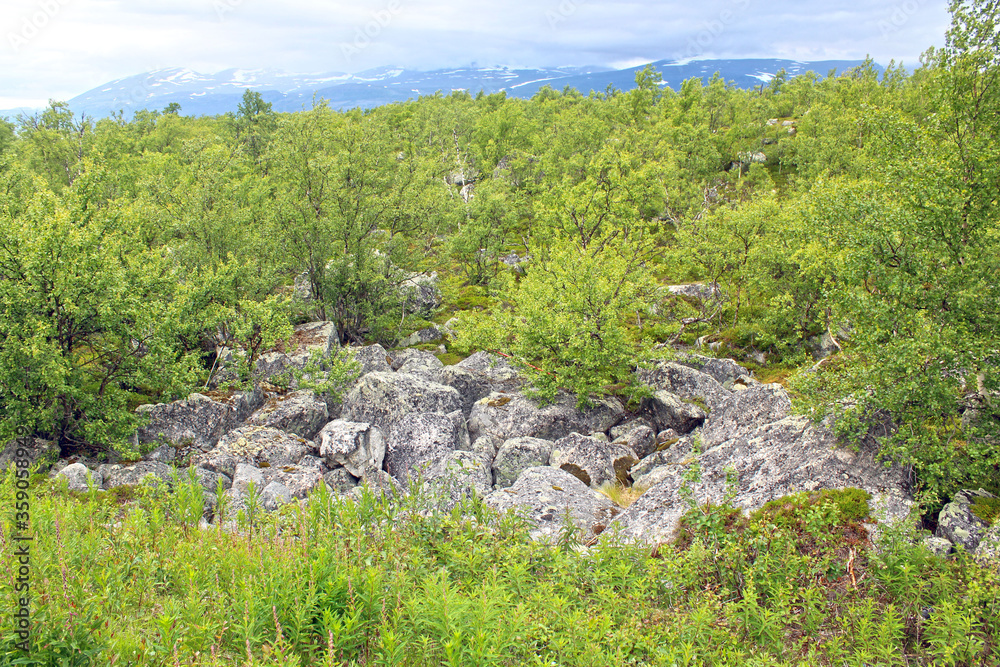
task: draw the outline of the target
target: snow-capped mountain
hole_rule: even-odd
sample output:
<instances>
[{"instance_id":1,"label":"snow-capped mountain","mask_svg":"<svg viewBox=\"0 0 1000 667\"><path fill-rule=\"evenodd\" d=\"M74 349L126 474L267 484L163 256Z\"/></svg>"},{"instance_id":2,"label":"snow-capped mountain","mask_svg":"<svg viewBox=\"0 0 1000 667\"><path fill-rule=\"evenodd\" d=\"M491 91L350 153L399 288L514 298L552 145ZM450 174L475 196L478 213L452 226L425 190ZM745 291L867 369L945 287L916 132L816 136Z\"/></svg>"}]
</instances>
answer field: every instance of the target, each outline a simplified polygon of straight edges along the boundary
<instances>
[{"instance_id":1,"label":"snow-capped mountain","mask_svg":"<svg viewBox=\"0 0 1000 667\"><path fill-rule=\"evenodd\" d=\"M327 99L333 108L371 107L440 92L448 94L455 90L492 93L504 90L511 96L529 98L546 85L558 90L568 86L587 94L593 89L602 92L610 88L628 90L634 87L635 73L643 67L616 70L600 67L566 67L543 69L519 69L498 67L470 67L424 71L385 67L352 74L337 72L313 74L296 74L273 70L228 69L214 74L205 74L182 68L161 69L109 82L69 100L70 107L76 112L99 118L121 111L127 116L139 109L161 110L171 103L180 103L182 115L212 115L235 111L246 89L255 90L278 111L294 111L311 107L314 99ZM862 64L858 61L805 62L771 59L747 60L696 60L679 62L665 60L652 63L663 76L664 84L676 90L684 80L693 77L710 78L717 70L725 80L747 88L767 82L782 68L792 76L811 70L824 77L830 70L841 71ZM20 109L0 113L13 117Z\"/></svg>"}]
</instances>

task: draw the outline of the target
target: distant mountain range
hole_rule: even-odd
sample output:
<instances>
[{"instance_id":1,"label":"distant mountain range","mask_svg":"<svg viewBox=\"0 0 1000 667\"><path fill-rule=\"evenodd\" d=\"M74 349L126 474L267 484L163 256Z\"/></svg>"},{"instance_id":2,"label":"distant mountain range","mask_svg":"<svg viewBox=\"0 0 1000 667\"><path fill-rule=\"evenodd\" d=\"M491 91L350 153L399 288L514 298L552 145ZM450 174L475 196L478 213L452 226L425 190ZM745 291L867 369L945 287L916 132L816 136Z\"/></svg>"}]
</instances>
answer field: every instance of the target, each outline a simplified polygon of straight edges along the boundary
<instances>
[{"instance_id":1,"label":"distant mountain range","mask_svg":"<svg viewBox=\"0 0 1000 667\"><path fill-rule=\"evenodd\" d=\"M235 112L245 90L255 90L278 111L295 111L311 107L314 99L327 99L333 108L368 108L440 92L448 94L456 90L491 93L503 90L510 96L529 98L546 85L560 91L568 86L586 94L593 90L602 92L612 87L626 92L635 86L635 74L645 66L616 70L599 67L572 67L545 69L519 69L497 66L418 71L395 68L380 68L358 73L293 74L279 71L230 69L214 74L204 74L181 68L161 69L109 82L67 101L75 112L99 118L121 111L128 117L139 109L161 110L171 103L180 103L182 115L212 115ZM782 68L791 76L811 71L823 76L832 70L839 72L860 65L861 61L830 61L808 62L772 59L658 61L651 64L663 75L665 85L677 90L684 80L697 76L707 81L715 72L740 87L749 88L768 82ZM0 110L0 116L13 117L30 109Z\"/></svg>"}]
</instances>

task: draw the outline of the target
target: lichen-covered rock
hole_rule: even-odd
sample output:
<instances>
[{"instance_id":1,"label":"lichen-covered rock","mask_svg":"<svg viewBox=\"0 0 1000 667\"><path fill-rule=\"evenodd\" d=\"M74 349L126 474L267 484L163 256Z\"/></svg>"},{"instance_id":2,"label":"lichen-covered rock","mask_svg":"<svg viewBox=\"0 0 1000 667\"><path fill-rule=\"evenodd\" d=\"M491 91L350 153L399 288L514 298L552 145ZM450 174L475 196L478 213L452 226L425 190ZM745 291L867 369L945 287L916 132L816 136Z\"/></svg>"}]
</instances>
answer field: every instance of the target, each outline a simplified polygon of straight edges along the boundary
<instances>
[{"instance_id":1,"label":"lichen-covered rock","mask_svg":"<svg viewBox=\"0 0 1000 667\"><path fill-rule=\"evenodd\" d=\"M951 502L945 505L939 514L937 529L934 535L947 539L957 546L961 546L969 553L975 552L983 536L989 528L987 523L972 512L972 504L976 498L994 498L992 494L983 490L964 490L956 493Z\"/></svg>"},{"instance_id":2,"label":"lichen-covered rock","mask_svg":"<svg viewBox=\"0 0 1000 667\"><path fill-rule=\"evenodd\" d=\"M421 329L397 341L397 345L401 347L407 347L434 342L442 339L445 334L442 330L435 326Z\"/></svg>"},{"instance_id":3,"label":"lichen-covered rock","mask_svg":"<svg viewBox=\"0 0 1000 667\"><path fill-rule=\"evenodd\" d=\"M282 506L292 501L293 497L291 490L279 481L272 481L265 486L261 494L261 504L264 509L268 511L276 511Z\"/></svg>"},{"instance_id":4,"label":"lichen-covered rock","mask_svg":"<svg viewBox=\"0 0 1000 667\"><path fill-rule=\"evenodd\" d=\"M523 384L523 379L519 371L515 368L504 358L481 350L459 362L456 367L472 373L487 380L496 390L503 389L513 389Z\"/></svg>"},{"instance_id":5,"label":"lichen-covered rock","mask_svg":"<svg viewBox=\"0 0 1000 667\"><path fill-rule=\"evenodd\" d=\"M385 433L390 426L406 415L416 413L428 413L447 414L461 409L462 405L458 392L454 388L441 385L418 376L401 373L385 373L373 372L361 378L345 400L340 419L347 421L371 423Z\"/></svg>"},{"instance_id":6,"label":"lichen-covered rock","mask_svg":"<svg viewBox=\"0 0 1000 667\"><path fill-rule=\"evenodd\" d=\"M553 448L559 452L557 458L550 463L555 466L570 473L592 488L596 488L607 482L621 482L624 486L630 482L629 472L639 459L633 450L626 446L574 433L555 441Z\"/></svg>"},{"instance_id":7,"label":"lichen-covered rock","mask_svg":"<svg viewBox=\"0 0 1000 667\"><path fill-rule=\"evenodd\" d=\"M443 385L453 387L458 392L461 399L463 416L468 419L471 414L472 408L475 402L489 395L493 389L493 383L484 375L456 366L445 366L433 372L433 381Z\"/></svg>"},{"instance_id":8,"label":"lichen-covered rock","mask_svg":"<svg viewBox=\"0 0 1000 667\"><path fill-rule=\"evenodd\" d=\"M655 431L647 425L639 425L631 430L614 438L612 442L616 444L621 444L631 448L640 459L641 459L655 452L657 447L657 436Z\"/></svg>"},{"instance_id":9,"label":"lichen-covered rock","mask_svg":"<svg viewBox=\"0 0 1000 667\"><path fill-rule=\"evenodd\" d=\"M944 538L932 536L928 536L922 540L922 544L930 551L934 554L941 557L945 557L949 555L953 552L954 546L950 541Z\"/></svg>"},{"instance_id":10,"label":"lichen-covered rock","mask_svg":"<svg viewBox=\"0 0 1000 667\"><path fill-rule=\"evenodd\" d=\"M214 393L210 395L191 394L188 399L165 404L138 406L137 413L146 419L146 424L138 429L136 434L138 445L157 442L177 447L192 447L203 452L212 449L222 436L242 423L257 409L263 405L264 395L258 390L251 392Z\"/></svg>"},{"instance_id":11,"label":"lichen-covered rock","mask_svg":"<svg viewBox=\"0 0 1000 667\"><path fill-rule=\"evenodd\" d=\"M461 431L454 419L446 415L431 413L414 413L402 417L391 426L385 435L386 447L384 469L397 480L404 484L424 473L456 449L461 439Z\"/></svg>"},{"instance_id":12,"label":"lichen-covered rock","mask_svg":"<svg viewBox=\"0 0 1000 667\"><path fill-rule=\"evenodd\" d=\"M359 484L346 493L345 497L357 501L361 499L368 492L378 498L390 500L394 498L400 498L405 495L406 489L402 484L384 470L379 470L361 479Z\"/></svg>"},{"instance_id":13,"label":"lichen-covered rock","mask_svg":"<svg viewBox=\"0 0 1000 667\"><path fill-rule=\"evenodd\" d=\"M507 439L499 448L492 463L492 470L496 488L506 488L512 486L519 476L525 469L534 467L549 466L553 445L552 441L529 437ZM488 440L489 436L480 440Z\"/></svg>"},{"instance_id":14,"label":"lichen-covered rock","mask_svg":"<svg viewBox=\"0 0 1000 667\"><path fill-rule=\"evenodd\" d=\"M703 424L707 416L705 412L697 405L685 401L675 394L662 390L657 390L653 395L642 400L641 407L643 412L653 423L656 431L672 429L681 434L689 433Z\"/></svg>"},{"instance_id":15,"label":"lichen-covered rock","mask_svg":"<svg viewBox=\"0 0 1000 667\"><path fill-rule=\"evenodd\" d=\"M275 428L308 440L312 439L329 420L327 403L316 396L312 391L304 390L270 398L265 405L247 419L246 425Z\"/></svg>"},{"instance_id":16,"label":"lichen-covered rock","mask_svg":"<svg viewBox=\"0 0 1000 667\"><path fill-rule=\"evenodd\" d=\"M381 431L370 424L335 420L325 425L315 439L320 454L331 468L342 466L352 475L359 478L382 468L385 455L385 442Z\"/></svg>"},{"instance_id":17,"label":"lichen-covered rock","mask_svg":"<svg viewBox=\"0 0 1000 667\"><path fill-rule=\"evenodd\" d=\"M650 386L657 390L667 391L683 398L703 401L708 408L713 411L731 396L731 392L725 389L715 378L708 374L685 365L668 361L661 361L652 368L639 370L638 375L640 382Z\"/></svg>"},{"instance_id":18,"label":"lichen-covered rock","mask_svg":"<svg viewBox=\"0 0 1000 667\"><path fill-rule=\"evenodd\" d=\"M96 472L100 474L103 479L103 488L110 489L122 486L139 486L144 480L148 475L153 486L162 483L171 484L176 470L172 466L159 462L141 461L128 466L117 464L108 464L99 466Z\"/></svg>"},{"instance_id":19,"label":"lichen-covered rock","mask_svg":"<svg viewBox=\"0 0 1000 667\"><path fill-rule=\"evenodd\" d=\"M693 461L692 448L693 436L686 436L660 446L663 447L644 457L632 468L631 474L636 485L642 484L646 486L651 486L646 482L642 482L643 478L655 469L665 466L685 465Z\"/></svg>"},{"instance_id":20,"label":"lichen-covered rock","mask_svg":"<svg viewBox=\"0 0 1000 667\"><path fill-rule=\"evenodd\" d=\"M38 473L43 474L49 471L53 465L59 460L60 450L59 446L54 442L38 438L19 438L7 442L0 454L0 473L5 473L9 467L16 467L19 461L26 462L29 470L37 469Z\"/></svg>"},{"instance_id":21,"label":"lichen-covered rock","mask_svg":"<svg viewBox=\"0 0 1000 667\"><path fill-rule=\"evenodd\" d=\"M57 473L57 478L65 478L67 481L67 488L72 491L86 492L90 488L87 478L89 472L94 488L101 488L103 485L103 475L98 471L91 471L83 464L78 462L69 465L63 468Z\"/></svg>"},{"instance_id":22,"label":"lichen-covered rock","mask_svg":"<svg viewBox=\"0 0 1000 667\"><path fill-rule=\"evenodd\" d=\"M752 433L721 443L699 455L700 481L689 485L694 499L698 504L723 502L727 495L727 476L733 481L731 505L748 511L759 508L767 501L796 492L824 489L861 488L873 494L875 506L884 497L891 496L897 516L910 506L903 471L898 467L886 468L873 449L863 447L859 452L839 448L832 433L798 416L758 426ZM685 483L682 467L678 465L678 473L668 477L649 490L616 519L625 537L648 542L667 541L673 537L679 518L690 508L680 492Z\"/></svg>"},{"instance_id":23,"label":"lichen-covered rock","mask_svg":"<svg viewBox=\"0 0 1000 667\"><path fill-rule=\"evenodd\" d=\"M502 393L494 392L474 404L469 420L469 430L473 443L484 435L492 435L503 441L518 437L533 437L555 441L571 433L587 434L606 431L617 424L624 417L624 408L619 400L612 398L598 399L591 408L584 411L577 409L575 396L561 393L554 403L543 406L519 393Z\"/></svg>"},{"instance_id":24,"label":"lichen-covered rock","mask_svg":"<svg viewBox=\"0 0 1000 667\"><path fill-rule=\"evenodd\" d=\"M298 464L270 467L262 470L265 481L269 484L278 482L286 489L290 497L300 499L306 498L318 485L322 483L325 470L320 459L310 456L305 456Z\"/></svg>"},{"instance_id":25,"label":"lichen-covered rock","mask_svg":"<svg viewBox=\"0 0 1000 667\"><path fill-rule=\"evenodd\" d=\"M314 451L313 443L300 437L272 428L257 426L244 426L225 435L213 450L197 456L191 461L194 465L225 474L232 477L235 471L235 463L247 463L256 467L290 465L296 464L304 456Z\"/></svg>"},{"instance_id":26,"label":"lichen-covered rock","mask_svg":"<svg viewBox=\"0 0 1000 667\"><path fill-rule=\"evenodd\" d=\"M232 487L232 480L228 475L203 468L195 467L193 470L200 484L205 491L214 493L218 487L218 483L220 480L224 491ZM183 480L187 472L181 472Z\"/></svg>"},{"instance_id":27,"label":"lichen-covered rock","mask_svg":"<svg viewBox=\"0 0 1000 667\"><path fill-rule=\"evenodd\" d=\"M982 564L995 567L1000 566L1000 522L997 522L984 532L980 541L974 553L975 559Z\"/></svg>"},{"instance_id":28,"label":"lichen-covered rock","mask_svg":"<svg viewBox=\"0 0 1000 667\"><path fill-rule=\"evenodd\" d=\"M266 485L266 480L263 471L255 466L243 463L238 463L232 479L231 491L237 493L242 496L246 496L249 492L250 485L254 485L255 493L260 494Z\"/></svg>"},{"instance_id":29,"label":"lichen-covered rock","mask_svg":"<svg viewBox=\"0 0 1000 667\"><path fill-rule=\"evenodd\" d=\"M359 485L360 479L353 475L345 467L335 467L324 475L323 480L332 491L338 494L344 494Z\"/></svg>"},{"instance_id":30,"label":"lichen-covered rock","mask_svg":"<svg viewBox=\"0 0 1000 667\"><path fill-rule=\"evenodd\" d=\"M729 399L713 408L702 430L703 449L707 449L726 441L747 436L761 426L781 420L789 415L791 408L791 402L786 390L778 384L763 384L749 387L743 391L730 394Z\"/></svg>"},{"instance_id":31,"label":"lichen-covered rock","mask_svg":"<svg viewBox=\"0 0 1000 667\"><path fill-rule=\"evenodd\" d=\"M389 353L392 360L391 366L395 371L405 373L425 373L429 374L438 369L443 368L444 364L433 353L423 350L408 348Z\"/></svg>"},{"instance_id":32,"label":"lichen-covered rock","mask_svg":"<svg viewBox=\"0 0 1000 667\"><path fill-rule=\"evenodd\" d=\"M426 467L422 476L423 499L439 511L449 512L464 500L468 500L474 497L484 498L493 490L491 480L492 476L487 467L470 452L457 450L446 454L439 460Z\"/></svg>"},{"instance_id":33,"label":"lichen-covered rock","mask_svg":"<svg viewBox=\"0 0 1000 667\"><path fill-rule=\"evenodd\" d=\"M626 418L625 420L610 429L609 434L613 442L614 441L626 436L634 430L640 427L645 427L653 429L655 438L656 430L651 420L644 416L639 415Z\"/></svg>"},{"instance_id":34,"label":"lichen-covered rock","mask_svg":"<svg viewBox=\"0 0 1000 667\"><path fill-rule=\"evenodd\" d=\"M708 357L689 353L680 353L675 363L689 367L711 376L719 383L724 386L729 382L733 382L745 376L753 376L750 371L732 359Z\"/></svg>"},{"instance_id":35,"label":"lichen-covered rock","mask_svg":"<svg viewBox=\"0 0 1000 667\"><path fill-rule=\"evenodd\" d=\"M173 462L177 459L177 449L170 445L163 445L146 454L143 458L143 460L152 461L157 461L169 464Z\"/></svg>"},{"instance_id":36,"label":"lichen-covered rock","mask_svg":"<svg viewBox=\"0 0 1000 667\"><path fill-rule=\"evenodd\" d=\"M512 487L494 491L485 498L485 504L499 511L515 510L525 516L533 525L530 534L533 539L556 543L565 530L567 517L576 530L580 539L586 541L603 531L619 510L608 498L591 489L573 475L554 467L534 467L523 471Z\"/></svg>"},{"instance_id":37,"label":"lichen-covered rock","mask_svg":"<svg viewBox=\"0 0 1000 667\"><path fill-rule=\"evenodd\" d=\"M352 349L354 359L361 365L360 376L373 372L383 372L388 373L394 370L390 364L391 358L387 351L379 344L371 345Z\"/></svg>"},{"instance_id":38,"label":"lichen-covered rock","mask_svg":"<svg viewBox=\"0 0 1000 667\"><path fill-rule=\"evenodd\" d=\"M402 282L400 286L400 293L405 300L407 312L415 313L424 318L430 317L435 309L441 304L441 293L437 286L438 280L436 271L429 274L414 274Z\"/></svg>"},{"instance_id":39,"label":"lichen-covered rock","mask_svg":"<svg viewBox=\"0 0 1000 667\"><path fill-rule=\"evenodd\" d=\"M327 321L320 321L296 325L290 343L285 351L270 351L260 355L254 366L253 375L257 380L266 380L281 384L287 383L293 386L290 369L301 369L305 367L314 351L325 357L329 357L339 345L339 336L335 323Z\"/></svg>"}]
</instances>

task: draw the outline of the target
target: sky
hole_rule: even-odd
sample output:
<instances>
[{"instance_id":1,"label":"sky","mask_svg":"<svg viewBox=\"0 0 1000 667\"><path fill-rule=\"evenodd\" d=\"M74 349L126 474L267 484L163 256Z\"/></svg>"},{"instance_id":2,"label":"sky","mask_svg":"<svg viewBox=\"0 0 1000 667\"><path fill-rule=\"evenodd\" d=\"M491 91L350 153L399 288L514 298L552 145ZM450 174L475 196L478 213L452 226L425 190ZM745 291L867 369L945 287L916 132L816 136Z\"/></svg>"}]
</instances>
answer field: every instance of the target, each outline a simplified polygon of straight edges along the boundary
<instances>
[{"instance_id":1,"label":"sky","mask_svg":"<svg viewBox=\"0 0 1000 667\"><path fill-rule=\"evenodd\" d=\"M949 21L946 0L715 0L681 1L527 0L354 0L350 2L307 0L2 0L0 11L0 108L44 106L49 99L66 100L109 81L161 68L183 67L207 74L231 68L283 70L296 73L357 72L384 65L416 69L499 65L535 67L596 65L621 69L662 59L763 57L800 60L861 59L868 55L884 66L892 59L916 68L920 54L931 46L941 46Z\"/></svg>"}]
</instances>

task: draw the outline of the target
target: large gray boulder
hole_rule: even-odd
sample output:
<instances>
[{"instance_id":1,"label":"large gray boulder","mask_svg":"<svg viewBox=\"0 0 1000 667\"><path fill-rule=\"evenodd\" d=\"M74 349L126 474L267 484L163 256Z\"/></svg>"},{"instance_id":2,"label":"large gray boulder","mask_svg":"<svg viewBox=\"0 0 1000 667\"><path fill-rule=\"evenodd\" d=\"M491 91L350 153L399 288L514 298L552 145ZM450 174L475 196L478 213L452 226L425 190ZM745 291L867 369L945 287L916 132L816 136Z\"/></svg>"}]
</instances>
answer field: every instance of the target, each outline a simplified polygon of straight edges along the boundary
<instances>
[{"instance_id":1,"label":"large gray boulder","mask_svg":"<svg viewBox=\"0 0 1000 667\"><path fill-rule=\"evenodd\" d=\"M761 426L781 420L791 413L791 401L786 390L778 384L762 384L751 386L742 391L730 394L729 399L713 408L702 430L703 449L707 449L726 441L746 436Z\"/></svg>"},{"instance_id":2,"label":"large gray boulder","mask_svg":"<svg viewBox=\"0 0 1000 667\"><path fill-rule=\"evenodd\" d=\"M480 351L459 362L456 366L462 369L473 373L487 380L497 388L512 388L523 383L523 378L516 368L504 358L488 352Z\"/></svg>"},{"instance_id":3,"label":"large gray boulder","mask_svg":"<svg viewBox=\"0 0 1000 667\"><path fill-rule=\"evenodd\" d=\"M984 533L973 555L977 561L985 565L995 567L1000 566L1000 522L996 522L988 529Z\"/></svg>"},{"instance_id":4,"label":"large gray boulder","mask_svg":"<svg viewBox=\"0 0 1000 667\"><path fill-rule=\"evenodd\" d=\"M258 390L250 392L214 393L210 396L196 393L190 395L188 399L165 404L145 405L137 407L137 413L146 420L146 424L137 430L136 438L139 445L150 443L168 444L181 448L191 447L203 452L212 449L222 436L248 419L252 413L263 405L264 395Z\"/></svg>"},{"instance_id":5,"label":"large gray boulder","mask_svg":"<svg viewBox=\"0 0 1000 667\"><path fill-rule=\"evenodd\" d=\"M980 489L978 490L964 490L956 493L951 502L945 505L939 514L937 529L934 535L947 539L957 546L961 546L969 553L975 552L984 535L990 527L986 522L972 513L972 505L976 498L994 498L993 494Z\"/></svg>"},{"instance_id":6,"label":"large gray boulder","mask_svg":"<svg viewBox=\"0 0 1000 667\"><path fill-rule=\"evenodd\" d=\"M384 469L397 480L404 484L424 473L451 453L457 449L462 440L461 428L451 416L433 413L415 413L402 416L386 432L386 448Z\"/></svg>"},{"instance_id":7,"label":"large gray boulder","mask_svg":"<svg viewBox=\"0 0 1000 667\"><path fill-rule=\"evenodd\" d=\"M641 410L653 423L656 431L672 429L681 434L687 434L703 424L707 416L704 410L696 404L686 402L677 395L667 391L657 390L650 396L643 399L641 403Z\"/></svg>"},{"instance_id":8,"label":"large gray boulder","mask_svg":"<svg viewBox=\"0 0 1000 667\"><path fill-rule=\"evenodd\" d=\"M100 475L103 480L103 488L110 489L122 486L139 486L148 476L153 485L164 483L171 484L175 471L174 467L159 462L141 461L134 464L126 466L118 464L106 464L98 467L95 476Z\"/></svg>"},{"instance_id":9,"label":"large gray boulder","mask_svg":"<svg viewBox=\"0 0 1000 667\"><path fill-rule=\"evenodd\" d=\"M213 450L196 456L192 461L193 465L224 474L233 477L237 463L249 464L256 467L293 465L299 462L304 456L315 451L313 443L300 437L272 428L257 426L244 426L225 435Z\"/></svg>"},{"instance_id":10,"label":"large gray boulder","mask_svg":"<svg viewBox=\"0 0 1000 667\"><path fill-rule=\"evenodd\" d=\"M719 383L724 386L746 376L753 376L749 370L732 359L708 357L690 353L679 353L675 363L689 367L711 376Z\"/></svg>"},{"instance_id":11,"label":"large gray boulder","mask_svg":"<svg viewBox=\"0 0 1000 667\"><path fill-rule=\"evenodd\" d=\"M293 497L291 490L279 481L272 481L266 484L261 494L261 504L264 509L268 511L275 511L279 509L284 505L292 501Z\"/></svg>"},{"instance_id":12,"label":"large gray boulder","mask_svg":"<svg viewBox=\"0 0 1000 667\"><path fill-rule=\"evenodd\" d=\"M434 381L440 384L454 388L460 396L463 414L467 419L470 417L473 405L481 399L487 396L492 392L494 384L486 375L465 369L457 365L443 367L434 371L432 376Z\"/></svg>"},{"instance_id":13,"label":"large gray boulder","mask_svg":"<svg viewBox=\"0 0 1000 667\"><path fill-rule=\"evenodd\" d=\"M668 391L683 398L703 401L712 412L731 396L731 392L726 389L711 375L682 364L668 361L661 361L653 367L638 370L639 381L658 390Z\"/></svg>"},{"instance_id":14,"label":"large gray boulder","mask_svg":"<svg viewBox=\"0 0 1000 667\"><path fill-rule=\"evenodd\" d=\"M619 481L626 486L629 481L629 472L639 459L632 449L624 445L574 433L555 441L554 448L558 453L556 459L551 464L570 473L592 488L597 488L607 482L613 483Z\"/></svg>"},{"instance_id":15,"label":"large gray boulder","mask_svg":"<svg viewBox=\"0 0 1000 667\"><path fill-rule=\"evenodd\" d=\"M436 326L421 329L397 341L398 347L409 347L433 342L443 339L445 334L441 329Z\"/></svg>"},{"instance_id":16,"label":"large gray boulder","mask_svg":"<svg viewBox=\"0 0 1000 667\"><path fill-rule=\"evenodd\" d=\"M693 435L677 439L668 445L665 442L662 448L642 458L630 471L636 485L642 484L649 486L641 479L655 469L665 466L675 466L689 463L693 461L692 451Z\"/></svg>"},{"instance_id":17,"label":"large gray boulder","mask_svg":"<svg viewBox=\"0 0 1000 667\"><path fill-rule=\"evenodd\" d=\"M611 442L631 448L640 459L644 458L655 452L657 448L657 436L655 431L647 425L637 425L636 427L614 438Z\"/></svg>"},{"instance_id":18,"label":"large gray boulder","mask_svg":"<svg viewBox=\"0 0 1000 667\"><path fill-rule=\"evenodd\" d=\"M861 488L873 494L874 504L892 508L895 514L905 514L910 505L904 475L899 467L888 468L877 458L874 449L864 448L858 452L838 447L833 433L800 417L790 417L762 425L747 435L722 442L698 456L700 481L690 484L684 481L685 464L676 467L615 520L625 537L648 542L667 541L674 536L678 520L689 508L680 491L688 485L697 504L721 503L727 498L727 476L733 481L731 505L749 511L757 509L770 500L796 492L822 489Z\"/></svg>"},{"instance_id":19,"label":"large gray boulder","mask_svg":"<svg viewBox=\"0 0 1000 667\"><path fill-rule=\"evenodd\" d=\"M532 526L529 533L533 539L554 543L558 541L566 529L567 519L576 531L579 539L586 541L603 531L619 510L609 499L593 490L571 474L554 467L535 467L524 470L512 487L494 491L485 498L485 504L499 511L515 511L525 516Z\"/></svg>"},{"instance_id":20,"label":"large gray boulder","mask_svg":"<svg viewBox=\"0 0 1000 667\"><path fill-rule=\"evenodd\" d=\"M430 373L435 370L442 368L445 365L432 353L424 350L414 349L403 349L389 353L392 360L391 366L396 372L411 373Z\"/></svg>"},{"instance_id":21,"label":"large gray boulder","mask_svg":"<svg viewBox=\"0 0 1000 667\"><path fill-rule=\"evenodd\" d=\"M501 444L493 460L492 469L496 488L507 488L513 485L519 476L525 469L533 467L548 466L553 447L552 441L529 437L511 438ZM478 441L487 441L489 437L484 437Z\"/></svg>"},{"instance_id":22,"label":"large gray boulder","mask_svg":"<svg viewBox=\"0 0 1000 667\"><path fill-rule=\"evenodd\" d=\"M329 357L339 345L339 336L335 323L327 321L317 321L298 325L294 327L292 338L284 350L270 351L261 355L255 363L253 374L255 379L270 381L279 384L293 385L290 369L301 369L305 367L313 353L317 352L324 357Z\"/></svg>"},{"instance_id":23,"label":"large gray boulder","mask_svg":"<svg viewBox=\"0 0 1000 667\"><path fill-rule=\"evenodd\" d=\"M0 473L5 473L9 467L16 467L19 461L25 461L29 470L37 469L38 473L45 474L59 460L60 448L55 442L37 438L18 438L7 442L0 454Z\"/></svg>"},{"instance_id":24,"label":"large gray boulder","mask_svg":"<svg viewBox=\"0 0 1000 667\"><path fill-rule=\"evenodd\" d=\"M428 413L447 414L462 409L461 398L456 390L414 375L399 373L372 372L362 377L344 401L341 418L346 421L370 423L385 432L396 422L406 415L416 413Z\"/></svg>"},{"instance_id":25,"label":"large gray boulder","mask_svg":"<svg viewBox=\"0 0 1000 667\"><path fill-rule=\"evenodd\" d=\"M335 420L325 425L315 439L320 454L331 469L342 465L352 476L360 478L382 468L386 449L382 433L370 424Z\"/></svg>"},{"instance_id":26,"label":"large gray boulder","mask_svg":"<svg viewBox=\"0 0 1000 667\"><path fill-rule=\"evenodd\" d=\"M391 365L391 358L387 351L379 344L375 344L367 346L352 349L354 358L361 366L360 375L364 375L373 372L391 372L394 370Z\"/></svg>"},{"instance_id":27,"label":"large gray boulder","mask_svg":"<svg viewBox=\"0 0 1000 667\"><path fill-rule=\"evenodd\" d=\"M474 404L469 420L469 430L473 443L484 435L492 435L503 441L519 437L533 437L555 441L572 433L588 434L606 432L624 417L624 407L617 398L598 399L591 408L584 411L577 409L575 397L561 392L554 403L543 406L519 393L502 393L494 392Z\"/></svg>"},{"instance_id":28,"label":"large gray boulder","mask_svg":"<svg viewBox=\"0 0 1000 667\"><path fill-rule=\"evenodd\" d=\"M85 492L90 488L87 477L90 474L94 488L102 488L103 484L103 475L97 471L91 471L83 463L77 462L64 467L57 474L57 479L66 479L67 483L67 488L72 491Z\"/></svg>"},{"instance_id":29,"label":"large gray boulder","mask_svg":"<svg viewBox=\"0 0 1000 667\"><path fill-rule=\"evenodd\" d=\"M456 450L445 454L439 459L424 467L422 473L422 497L429 506L424 508L448 512L464 500L470 500L475 497L484 498L493 490L491 472L472 452Z\"/></svg>"},{"instance_id":30,"label":"large gray boulder","mask_svg":"<svg viewBox=\"0 0 1000 667\"><path fill-rule=\"evenodd\" d=\"M271 397L263 407L257 411L246 421L246 425L274 428L296 435L308 440L314 438L321 428L329 421L327 403L316 396L312 391L304 390Z\"/></svg>"},{"instance_id":31,"label":"large gray boulder","mask_svg":"<svg viewBox=\"0 0 1000 667\"><path fill-rule=\"evenodd\" d=\"M296 464L265 468L262 472L265 480L268 484L279 483L285 488L291 498L302 499L307 497L323 480L326 470L320 459L312 456L305 456Z\"/></svg>"}]
</instances>

